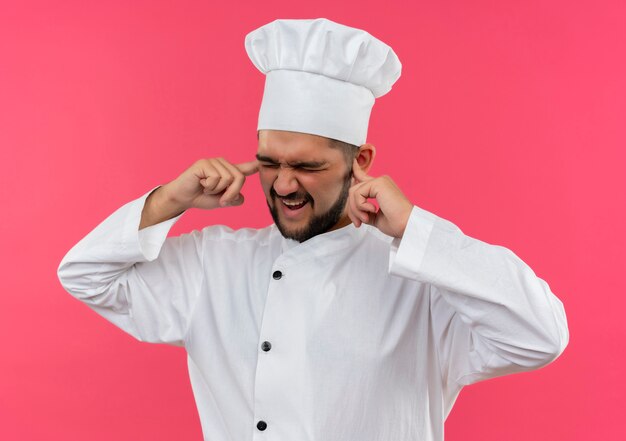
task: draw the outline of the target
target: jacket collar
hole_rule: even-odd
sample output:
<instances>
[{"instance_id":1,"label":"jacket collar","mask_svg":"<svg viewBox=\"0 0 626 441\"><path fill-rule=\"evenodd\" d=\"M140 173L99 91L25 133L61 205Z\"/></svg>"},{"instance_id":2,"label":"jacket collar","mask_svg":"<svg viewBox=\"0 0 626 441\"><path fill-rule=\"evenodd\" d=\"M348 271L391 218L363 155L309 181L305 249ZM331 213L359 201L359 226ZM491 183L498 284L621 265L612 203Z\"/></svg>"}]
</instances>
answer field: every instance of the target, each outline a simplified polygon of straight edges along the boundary
<instances>
[{"instance_id":1,"label":"jacket collar","mask_svg":"<svg viewBox=\"0 0 626 441\"><path fill-rule=\"evenodd\" d=\"M304 242L300 243L292 239L284 238L279 231L275 224L272 225L272 234L276 234L281 243L281 249L282 253L280 259L283 264L287 264L298 263L311 258L319 258L334 254L352 246L362 240L370 227L371 226L363 224L360 228L356 228L353 223L344 227L315 236Z\"/></svg>"}]
</instances>

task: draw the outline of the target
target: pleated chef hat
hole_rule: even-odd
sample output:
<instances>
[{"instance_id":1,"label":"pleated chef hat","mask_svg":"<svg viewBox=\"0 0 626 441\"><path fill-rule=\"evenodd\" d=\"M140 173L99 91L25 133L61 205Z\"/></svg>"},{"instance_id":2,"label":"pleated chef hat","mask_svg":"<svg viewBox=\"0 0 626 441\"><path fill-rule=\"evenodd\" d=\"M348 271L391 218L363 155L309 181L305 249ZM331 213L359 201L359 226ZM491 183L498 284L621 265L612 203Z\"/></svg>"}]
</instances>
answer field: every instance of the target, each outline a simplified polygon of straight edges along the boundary
<instances>
[{"instance_id":1,"label":"pleated chef hat","mask_svg":"<svg viewBox=\"0 0 626 441\"><path fill-rule=\"evenodd\" d=\"M266 77L264 93L260 110L257 130L268 129L292 131L313 134L335 139L359 146L365 143L370 115L375 99L389 92L401 73L401 63L391 48L365 31L340 24L324 18L312 19L278 19L251 32L245 37L245 48L252 62Z\"/></svg>"}]
</instances>

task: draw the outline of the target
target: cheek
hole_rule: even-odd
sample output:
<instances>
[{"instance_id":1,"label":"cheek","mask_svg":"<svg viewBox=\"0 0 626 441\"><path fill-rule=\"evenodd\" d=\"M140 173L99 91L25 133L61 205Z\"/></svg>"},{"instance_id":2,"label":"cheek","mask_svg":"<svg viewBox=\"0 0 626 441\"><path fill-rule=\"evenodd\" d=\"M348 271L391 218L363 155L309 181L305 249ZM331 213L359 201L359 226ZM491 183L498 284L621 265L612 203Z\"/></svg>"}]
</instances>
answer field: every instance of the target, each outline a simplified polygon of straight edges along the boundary
<instances>
[{"instance_id":1,"label":"cheek","mask_svg":"<svg viewBox=\"0 0 626 441\"><path fill-rule=\"evenodd\" d=\"M339 181L320 178L320 176L308 175L300 177L299 180L300 184L304 191L308 192L314 200L319 208L323 209L333 204L340 192L342 183Z\"/></svg>"},{"instance_id":2,"label":"cheek","mask_svg":"<svg viewBox=\"0 0 626 441\"><path fill-rule=\"evenodd\" d=\"M276 178L276 172L273 170L268 170L260 169L259 172L259 177L262 188L265 194L269 196L269 191L274 182Z\"/></svg>"}]
</instances>

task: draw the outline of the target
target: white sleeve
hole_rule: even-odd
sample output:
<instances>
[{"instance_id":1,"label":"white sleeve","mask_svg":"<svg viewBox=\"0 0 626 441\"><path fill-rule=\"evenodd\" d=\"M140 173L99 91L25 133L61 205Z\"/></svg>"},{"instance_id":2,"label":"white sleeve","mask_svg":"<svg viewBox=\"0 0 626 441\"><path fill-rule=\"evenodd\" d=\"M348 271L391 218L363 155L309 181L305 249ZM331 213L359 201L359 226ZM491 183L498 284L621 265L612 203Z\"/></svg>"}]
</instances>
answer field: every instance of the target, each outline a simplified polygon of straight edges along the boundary
<instances>
[{"instance_id":1,"label":"white sleeve","mask_svg":"<svg viewBox=\"0 0 626 441\"><path fill-rule=\"evenodd\" d=\"M57 271L60 282L67 291L109 321L141 341L172 344L182 346L191 313L202 282L202 232L196 231L176 237L166 238L168 231L183 214L155 225L139 230L142 210L146 199L156 187L139 198L126 204L114 212L71 249L62 260Z\"/></svg>"},{"instance_id":2,"label":"white sleeve","mask_svg":"<svg viewBox=\"0 0 626 441\"><path fill-rule=\"evenodd\" d=\"M392 242L390 258L390 273L427 283L431 293L431 316L444 381L452 388L507 374L535 369L550 363L562 353L569 340L567 321L562 302L552 293L547 283L536 276L532 269L510 250L501 246L489 244L467 236L454 224L418 207L414 206L402 240L396 239Z\"/></svg>"}]
</instances>

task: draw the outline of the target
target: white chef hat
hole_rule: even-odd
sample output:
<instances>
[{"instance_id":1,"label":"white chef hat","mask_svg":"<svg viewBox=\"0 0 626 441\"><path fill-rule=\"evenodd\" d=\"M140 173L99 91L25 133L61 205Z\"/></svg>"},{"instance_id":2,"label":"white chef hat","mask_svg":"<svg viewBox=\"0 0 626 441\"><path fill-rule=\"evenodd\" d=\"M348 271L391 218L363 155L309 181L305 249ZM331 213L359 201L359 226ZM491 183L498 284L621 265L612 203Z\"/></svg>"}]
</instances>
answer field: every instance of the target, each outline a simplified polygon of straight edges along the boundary
<instances>
[{"instance_id":1,"label":"white chef hat","mask_svg":"<svg viewBox=\"0 0 626 441\"><path fill-rule=\"evenodd\" d=\"M389 92L401 73L401 63L391 48L365 31L339 24L324 18L312 19L278 19L251 32L245 37L245 48L252 62L266 77L264 93L259 115L257 130L266 129L293 131L318 135L339 140L359 146L365 143L370 114L375 99Z\"/></svg>"}]
</instances>

